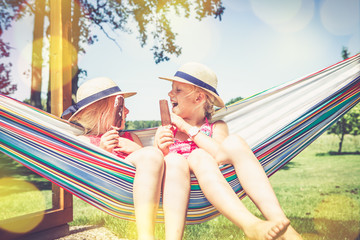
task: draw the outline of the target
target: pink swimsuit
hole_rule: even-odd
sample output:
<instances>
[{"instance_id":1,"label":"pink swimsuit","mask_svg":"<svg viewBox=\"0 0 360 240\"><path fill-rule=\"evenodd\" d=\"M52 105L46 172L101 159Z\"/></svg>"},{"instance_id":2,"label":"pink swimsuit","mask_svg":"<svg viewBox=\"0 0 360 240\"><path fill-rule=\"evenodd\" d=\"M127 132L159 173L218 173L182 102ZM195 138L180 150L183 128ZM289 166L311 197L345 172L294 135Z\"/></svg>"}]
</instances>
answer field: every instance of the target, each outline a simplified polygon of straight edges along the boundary
<instances>
[{"instance_id":1,"label":"pink swimsuit","mask_svg":"<svg viewBox=\"0 0 360 240\"><path fill-rule=\"evenodd\" d=\"M100 146L100 142L102 135L97 136L91 135L93 136L88 136L90 140L91 143L97 146ZM124 159L130 154L122 153L124 152L113 151L112 153L117 156L123 159ZM128 139L132 141L133 141L133 139L130 133L131 132L124 132L120 137Z\"/></svg>"},{"instance_id":2,"label":"pink swimsuit","mask_svg":"<svg viewBox=\"0 0 360 240\"><path fill-rule=\"evenodd\" d=\"M174 143L170 146L169 151L169 152L173 153L177 153L184 156L186 159L189 155L193 150L198 148L194 141L190 140L181 141L177 139L174 139ZM208 136L212 137L213 129L213 123L209 124L208 120L206 118L206 122L200 127L200 131L207 135ZM177 129L173 130L174 136L176 135Z\"/></svg>"}]
</instances>

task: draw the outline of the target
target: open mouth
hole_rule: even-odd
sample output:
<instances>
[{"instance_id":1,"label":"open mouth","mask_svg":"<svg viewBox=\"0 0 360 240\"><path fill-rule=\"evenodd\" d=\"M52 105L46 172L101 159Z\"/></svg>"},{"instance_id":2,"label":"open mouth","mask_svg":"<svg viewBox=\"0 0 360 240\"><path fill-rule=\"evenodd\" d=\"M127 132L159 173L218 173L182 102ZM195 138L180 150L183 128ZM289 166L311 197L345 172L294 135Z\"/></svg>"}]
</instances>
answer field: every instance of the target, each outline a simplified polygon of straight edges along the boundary
<instances>
[{"instance_id":1,"label":"open mouth","mask_svg":"<svg viewBox=\"0 0 360 240\"><path fill-rule=\"evenodd\" d=\"M175 102L172 102L172 106L173 108L177 106L179 104Z\"/></svg>"}]
</instances>

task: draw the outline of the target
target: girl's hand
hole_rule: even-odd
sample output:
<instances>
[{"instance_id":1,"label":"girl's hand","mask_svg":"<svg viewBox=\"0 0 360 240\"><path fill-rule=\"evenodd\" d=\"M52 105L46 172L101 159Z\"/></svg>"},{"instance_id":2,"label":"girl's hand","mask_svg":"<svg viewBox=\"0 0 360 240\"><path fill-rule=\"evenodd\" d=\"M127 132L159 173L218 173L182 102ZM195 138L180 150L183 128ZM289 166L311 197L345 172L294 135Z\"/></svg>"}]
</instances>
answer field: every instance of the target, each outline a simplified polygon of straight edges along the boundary
<instances>
[{"instance_id":1,"label":"girl's hand","mask_svg":"<svg viewBox=\"0 0 360 240\"><path fill-rule=\"evenodd\" d=\"M117 146L114 149L115 152L122 152L128 154L132 153L141 148L142 148L141 146L133 141L130 140L126 138L120 137L118 137L118 142Z\"/></svg>"},{"instance_id":2,"label":"girl's hand","mask_svg":"<svg viewBox=\"0 0 360 240\"><path fill-rule=\"evenodd\" d=\"M188 123L186 123L184 119L177 115L171 112L170 115L171 113L171 121L172 123L179 131L187 133L186 132L186 128L185 130L186 125L188 125Z\"/></svg>"},{"instance_id":3,"label":"girl's hand","mask_svg":"<svg viewBox=\"0 0 360 240\"><path fill-rule=\"evenodd\" d=\"M155 138L154 145L163 152L164 156L168 154L170 145L173 144L174 140L173 141L174 136L172 131L171 128L173 126L169 125L167 126L160 126L157 130L155 136Z\"/></svg>"},{"instance_id":4,"label":"girl's hand","mask_svg":"<svg viewBox=\"0 0 360 240\"><path fill-rule=\"evenodd\" d=\"M113 129L111 130L110 130L103 135L100 140L100 147L105 150L109 152L113 152L111 151L117 146L118 142L118 140L119 136L117 131Z\"/></svg>"}]
</instances>

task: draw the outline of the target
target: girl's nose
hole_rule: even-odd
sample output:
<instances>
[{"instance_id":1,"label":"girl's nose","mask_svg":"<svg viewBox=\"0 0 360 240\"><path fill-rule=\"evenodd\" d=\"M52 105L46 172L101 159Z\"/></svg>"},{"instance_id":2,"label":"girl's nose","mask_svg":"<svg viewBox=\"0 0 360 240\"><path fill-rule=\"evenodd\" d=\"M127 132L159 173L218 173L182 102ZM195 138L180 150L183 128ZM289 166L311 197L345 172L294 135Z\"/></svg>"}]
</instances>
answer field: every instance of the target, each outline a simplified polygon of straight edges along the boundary
<instances>
[{"instance_id":1,"label":"girl's nose","mask_svg":"<svg viewBox=\"0 0 360 240\"><path fill-rule=\"evenodd\" d=\"M124 105L124 113L126 116L129 112L129 108L128 110Z\"/></svg>"},{"instance_id":2,"label":"girl's nose","mask_svg":"<svg viewBox=\"0 0 360 240\"><path fill-rule=\"evenodd\" d=\"M172 97L173 96L172 89L168 94L169 97Z\"/></svg>"}]
</instances>

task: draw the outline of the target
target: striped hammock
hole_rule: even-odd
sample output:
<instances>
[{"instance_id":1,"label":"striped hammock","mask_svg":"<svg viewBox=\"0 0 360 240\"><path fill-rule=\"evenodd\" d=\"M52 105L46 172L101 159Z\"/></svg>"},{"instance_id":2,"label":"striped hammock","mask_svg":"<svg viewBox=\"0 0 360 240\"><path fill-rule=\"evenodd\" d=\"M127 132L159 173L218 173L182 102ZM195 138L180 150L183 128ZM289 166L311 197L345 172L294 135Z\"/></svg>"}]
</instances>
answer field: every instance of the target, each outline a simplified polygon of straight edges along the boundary
<instances>
[{"instance_id":1,"label":"striped hammock","mask_svg":"<svg viewBox=\"0 0 360 240\"><path fill-rule=\"evenodd\" d=\"M75 126L61 119L11 98L0 95L0 150L28 168L94 206L112 215L123 219L134 220L134 212L132 194L135 169L132 165L101 149L80 140L75 136L82 132ZM245 138L264 168L269 177L293 158L327 129L332 124L360 101L360 54L308 76L262 92L217 111L214 120L222 119L228 123L231 134L238 134ZM219 212L210 204L203 194L195 177L191 176L191 191L187 217L187 224L201 223L217 216ZM235 173L234 168L230 165L224 165L219 168L240 199L245 196ZM135 131L145 145L151 145L156 128ZM160 205L157 218L158 222L163 222L163 212Z\"/></svg>"}]
</instances>

